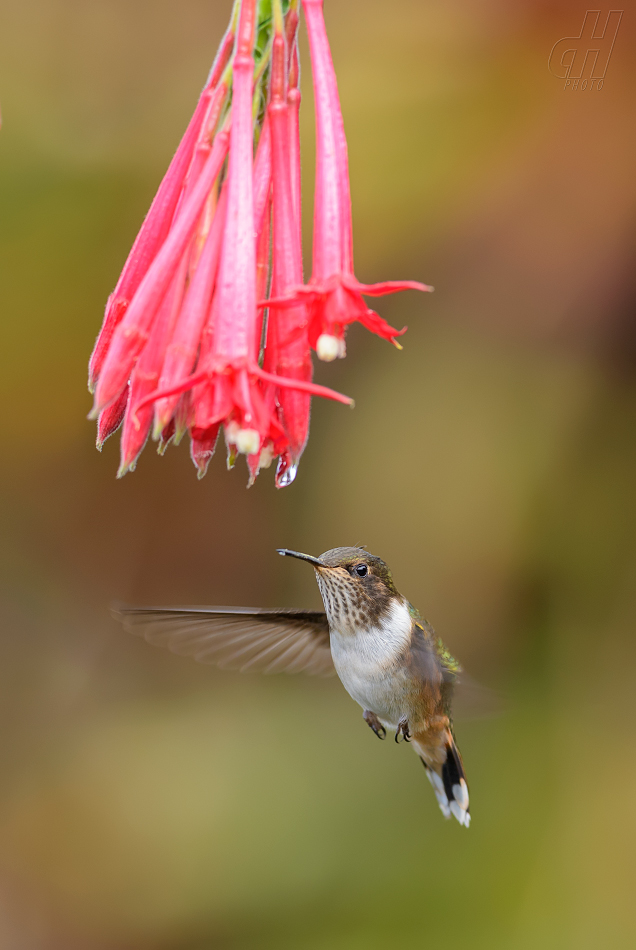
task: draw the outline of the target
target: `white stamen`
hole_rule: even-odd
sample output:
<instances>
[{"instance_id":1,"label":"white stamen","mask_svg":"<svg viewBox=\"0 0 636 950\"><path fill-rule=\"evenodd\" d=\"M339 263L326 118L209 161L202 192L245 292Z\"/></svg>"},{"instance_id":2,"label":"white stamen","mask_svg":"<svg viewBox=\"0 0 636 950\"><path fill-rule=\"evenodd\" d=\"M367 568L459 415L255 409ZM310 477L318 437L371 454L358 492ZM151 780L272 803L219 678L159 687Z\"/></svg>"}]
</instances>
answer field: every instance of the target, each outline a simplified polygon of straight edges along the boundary
<instances>
[{"instance_id":1,"label":"white stamen","mask_svg":"<svg viewBox=\"0 0 636 950\"><path fill-rule=\"evenodd\" d=\"M260 444L260 437L257 430L247 428L245 429L240 429L236 432L234 441L238 452L248 455L258 452Z\"/></svg>"},{"instance_id":2,"label":"white stamen","mask_svg":"<svg viewBox=\"0 0 636 950\"><path fill-rule=\"evenodd\" d=\"M338 358L343 358L346 354L346 346L344 340L329 334L321 334L317 341L316 349L319 360L330 362Z\"/></svg>"},{"instance_id":3,"label":"white stamen","mask_svg":"<svg viewBox=\"0 0 636 950\"><path fill-rule=\"evenodd\" d=\"M240 428L236 421L231 421L224 426L224 431L226 442L229 446L230 444L235 445L236 443L236 438Z\"/></svg>"},{"instance_id":4,"label":"white stamen","mask_svg":"<svg viewBox=\"0 0 636 950\"><path fill-rule=\"evenodd\" d=\"M274 457L272 452L272 448L268 443L261 451L259 461L259 469L266 469L270 467L272 463Z\"/></svg>"}]
</instances>

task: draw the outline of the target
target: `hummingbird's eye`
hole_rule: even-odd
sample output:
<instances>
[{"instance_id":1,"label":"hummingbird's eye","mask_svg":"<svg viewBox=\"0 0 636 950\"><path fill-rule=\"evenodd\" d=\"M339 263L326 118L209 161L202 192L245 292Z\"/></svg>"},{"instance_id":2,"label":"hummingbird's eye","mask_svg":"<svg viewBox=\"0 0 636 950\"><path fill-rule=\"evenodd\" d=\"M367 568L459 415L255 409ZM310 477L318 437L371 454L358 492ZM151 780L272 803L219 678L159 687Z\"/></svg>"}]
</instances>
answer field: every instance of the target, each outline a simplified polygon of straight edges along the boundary
<instances>
[{"instance_id":1,"label":"hummingbird's eye","mask_svg":"<svg viewBox=\"0 0 636 950\"><path fill-rule=\"evenodd\" d=\"M368 569L367 565L364 564L360 564L355 567L355 571L358 576L363 577L367 575Z\"/></svg>"}]
</instances>

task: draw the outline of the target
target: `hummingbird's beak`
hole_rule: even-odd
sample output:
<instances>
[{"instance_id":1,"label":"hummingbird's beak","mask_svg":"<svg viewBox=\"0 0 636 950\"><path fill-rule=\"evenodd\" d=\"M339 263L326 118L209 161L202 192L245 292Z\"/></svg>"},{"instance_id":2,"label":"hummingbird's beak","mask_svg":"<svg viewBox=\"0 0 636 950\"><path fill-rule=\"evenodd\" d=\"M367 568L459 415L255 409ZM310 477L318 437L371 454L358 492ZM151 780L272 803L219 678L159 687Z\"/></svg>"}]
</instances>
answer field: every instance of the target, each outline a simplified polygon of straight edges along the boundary
<instances>
[{"instance_id":1,"label":"hummingbird's beak","mask_svg":"<svg viewBox=\"0 0 636 950\"><path fill-rule=\"evenodd\" d=\"M307 561L316 567L322 568L324 565L319 559L309 555L287 549L277 549L277 552L282 556L288 556Z\"/></svg>"}]
</instances>

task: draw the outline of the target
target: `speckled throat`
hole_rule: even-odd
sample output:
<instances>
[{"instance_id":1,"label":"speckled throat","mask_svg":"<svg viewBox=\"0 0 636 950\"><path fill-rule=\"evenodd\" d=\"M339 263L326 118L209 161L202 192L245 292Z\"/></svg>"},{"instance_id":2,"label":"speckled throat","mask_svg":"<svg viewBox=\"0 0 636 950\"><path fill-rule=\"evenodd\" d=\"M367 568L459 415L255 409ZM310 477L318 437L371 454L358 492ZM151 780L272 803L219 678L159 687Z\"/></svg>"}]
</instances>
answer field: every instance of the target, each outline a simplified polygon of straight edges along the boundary
<instances>
[{"instance_id":1,"label":"speckled throat","mask_svg":"<svg viewBox=\"0 0 636 950\"><path fill-rule=\"evenodd\" d=\"M389 592L379 580L369 578L365 590L353 581L343 567L316 569L318 583L330 627L337 630L342 634L348 633L354 635L361 630L379 626L390 611L391 604L395 598L401 599L399 595Z\"/></svg>"}]
</instances>

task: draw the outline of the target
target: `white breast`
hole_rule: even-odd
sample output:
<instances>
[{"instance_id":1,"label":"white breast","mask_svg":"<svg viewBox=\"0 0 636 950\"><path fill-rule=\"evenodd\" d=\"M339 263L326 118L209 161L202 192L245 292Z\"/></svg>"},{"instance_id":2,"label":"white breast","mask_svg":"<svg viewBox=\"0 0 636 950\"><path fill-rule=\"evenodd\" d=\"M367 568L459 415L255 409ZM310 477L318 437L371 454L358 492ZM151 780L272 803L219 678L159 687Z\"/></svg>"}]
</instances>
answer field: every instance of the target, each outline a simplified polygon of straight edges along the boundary
<instances>
[{"instance_id":1,"label":"white breast","mask_svg":"<svg viewBox=\"0 0 636 950\"><path fill-rule=\"evenodd\" d=\"M331 647L335 668L346 690L363 708L374 712L387 727L395 728L400 718L408 713L404 701L408 686L408 673L400 659L410 642L412 623L408 608L404 602L394 602L384 619L376 626L354 632L331 629Z\"/></svg>"}]
</instances>

